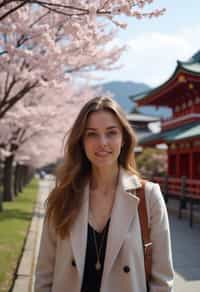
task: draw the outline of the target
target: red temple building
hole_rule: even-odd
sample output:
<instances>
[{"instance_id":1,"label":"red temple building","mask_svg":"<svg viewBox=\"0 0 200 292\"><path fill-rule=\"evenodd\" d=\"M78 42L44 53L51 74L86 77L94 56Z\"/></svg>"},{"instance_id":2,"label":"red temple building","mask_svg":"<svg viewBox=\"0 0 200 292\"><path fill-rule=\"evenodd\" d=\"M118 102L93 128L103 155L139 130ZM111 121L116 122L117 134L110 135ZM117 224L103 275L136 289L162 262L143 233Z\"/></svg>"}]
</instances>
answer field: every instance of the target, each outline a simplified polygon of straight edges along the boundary
<instances>
[{"instance_id":1,"label":"red temple building","mask_svg":"<svg viewBox=\"0 0 200 292\"><path fill-rule=\"evenodd\" d=\"M143 146L154 146L163 143L167 144L168 152L168 176L178 178L185 176L189 179L200 180L200 51L198 51L191 59L186 62L177 61L177 65L174 72L167 81L158 87L136 96L130 97L140 106L152 105L157 107L166 106L172 110L172 115L169 119L162 120L160 133L154 134L143 138L139 143Z\"/></svg>"}]
</instances>

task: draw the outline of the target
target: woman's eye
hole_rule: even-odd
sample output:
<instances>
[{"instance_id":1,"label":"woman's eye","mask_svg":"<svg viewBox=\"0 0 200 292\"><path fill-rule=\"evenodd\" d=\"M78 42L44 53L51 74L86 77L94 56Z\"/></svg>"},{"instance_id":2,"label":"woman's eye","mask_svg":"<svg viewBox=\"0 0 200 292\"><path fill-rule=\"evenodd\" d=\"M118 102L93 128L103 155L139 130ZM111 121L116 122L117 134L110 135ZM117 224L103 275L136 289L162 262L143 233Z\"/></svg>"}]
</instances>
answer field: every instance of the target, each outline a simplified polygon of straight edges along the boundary
<instances>
[{"instance_id":1,"label":"woman's eye","mask_svg":"<svg viewBox=\"0 0 200 292\"><path fill-rule=\"evenodd\" d=\"M111 131L107 133L109 136L116 135L118 133L115 131Z\"/></svg>"},{"instance_id":2,"label":"woman's eye","mask_svg":"<svg viewBox=\"0 0 200 292\"><path fill-rule=\"evenodd\" d=\"M93 137L97 135L95 132L87 132L86 135L88 137Z\"/></svg>"}]
</instances>

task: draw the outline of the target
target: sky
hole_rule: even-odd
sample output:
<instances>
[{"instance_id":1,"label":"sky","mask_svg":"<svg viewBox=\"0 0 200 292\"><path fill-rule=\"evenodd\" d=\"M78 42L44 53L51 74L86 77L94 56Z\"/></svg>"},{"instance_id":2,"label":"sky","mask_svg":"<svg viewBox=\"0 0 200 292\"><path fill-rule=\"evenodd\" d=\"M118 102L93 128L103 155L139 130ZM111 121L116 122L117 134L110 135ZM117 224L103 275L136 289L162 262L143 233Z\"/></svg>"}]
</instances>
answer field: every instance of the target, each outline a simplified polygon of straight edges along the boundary
<instances>
[{"instance_id":1,"label":"sky","mask_svg":"<svg viewBox=\"0 0 200 292\"><path fill-rule=\"evenodd\" d=\"M165 15L154 19L149 19L137 20L133 18L127 20L128 26L126 30L120 30L115 41L118 44L123 45L123 44L127 45L127 49L123 54L118 63L124 67L113 71L106 72L95 74L100 79L94 83L102 83L112 81L133 81L147 84L153 87L159 86L167 80L175 70L177 60L184 61L188 60L193 54L200 50L200 0L154 0L154 5L148 5L148 9L155 8L166 8Z\"/></svg>"}]
</instances>

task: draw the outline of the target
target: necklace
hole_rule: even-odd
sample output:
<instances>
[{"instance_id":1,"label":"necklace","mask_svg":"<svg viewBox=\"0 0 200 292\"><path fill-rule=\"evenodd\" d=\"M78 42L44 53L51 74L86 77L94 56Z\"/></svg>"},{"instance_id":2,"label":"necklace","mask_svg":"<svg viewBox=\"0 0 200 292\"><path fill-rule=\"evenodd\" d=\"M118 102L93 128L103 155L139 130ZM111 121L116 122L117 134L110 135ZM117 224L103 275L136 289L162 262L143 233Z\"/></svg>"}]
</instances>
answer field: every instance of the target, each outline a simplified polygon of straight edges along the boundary
<instances>
[{"instance_id":1,"label":"necklace","mask_svg":"<svg viewBox=\"0 0 200 292\"><path fill-rule=\"evenodd\" d=\"M95 231L92 227L92 230L94 241L96 253L97 260L95 266L95 268L98 272L101 269L102 265L101 266L100 258L104 241L107 228L107 223L103 231L102 236L99 247L99 250L98 248L96 236ZM89 212L91 216L92 221L96 229L97 230L101 230L98 228L98 224L96 224L96 220L92 212L91 207ZM113 189L112 194L113 196L116 191L118 180L119 171L117 177L115 184L114 191ZM90 190L90 194L91 196L91 192Z\"/></svg>"},{"instance_id":2,"label":"necklace","mask_svg":"<svg viewBox=\"0 0 200 292\"><path fill-rule=\"evenodd\" d=\"M100 243L99 248L98 247L97 240L95 232L95 231L92 227L92 230L94 242L96 252L97 260L95 265L95 269L98 271L100 270L102 266L101 265L100 259L103 245L105 237L106 231L107 228L105 227L103 231L102 236ZM94 218L94 214L93 216L91 209L90 211L91 217L94 225L96 229L97 225Z\"/></svg>"}]
</instances>

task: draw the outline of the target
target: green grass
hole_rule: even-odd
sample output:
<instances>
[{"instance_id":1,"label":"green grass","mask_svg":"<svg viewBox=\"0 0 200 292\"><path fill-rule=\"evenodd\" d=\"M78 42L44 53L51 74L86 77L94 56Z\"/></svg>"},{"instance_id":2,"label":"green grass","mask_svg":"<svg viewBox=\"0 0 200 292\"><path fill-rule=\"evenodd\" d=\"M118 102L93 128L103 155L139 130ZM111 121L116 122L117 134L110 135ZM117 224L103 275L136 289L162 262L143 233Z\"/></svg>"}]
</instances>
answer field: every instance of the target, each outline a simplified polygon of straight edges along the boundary
<instances>
[{"instance_id":1,"label":"green grass","mask_svg":"<svg viewBox=\"0 0 200 292\"><path fill-rule=\"evenodd\" d=\"M15 201L11 202L7 202L3 203L3 212L0 212L0 292L7 292L11 286L13 277L17 264L19 257L20 257L24 241L30 222L32 218L32 212L35 204L38 186L36 179L33 179L31 183L23 190L23 193L19 194Z\"/></svg>"}]
</instances>

